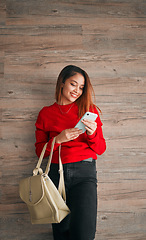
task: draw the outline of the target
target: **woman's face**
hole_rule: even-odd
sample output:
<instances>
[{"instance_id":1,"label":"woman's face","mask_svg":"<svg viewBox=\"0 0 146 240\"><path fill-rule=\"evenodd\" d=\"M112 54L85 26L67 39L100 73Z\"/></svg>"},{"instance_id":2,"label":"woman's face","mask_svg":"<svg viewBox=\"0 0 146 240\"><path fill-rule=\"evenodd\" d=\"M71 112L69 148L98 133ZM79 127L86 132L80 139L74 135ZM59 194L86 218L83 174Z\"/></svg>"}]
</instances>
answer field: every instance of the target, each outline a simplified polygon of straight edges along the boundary
<instances>
[{"instance_id":1,"label":"woman's face","mask_svg":"<svg viewBox=\"0 0 146 240\"><path fill-rule=\"evenodd\" d=\"M79 73L77 73L73 76L72 76L65 81L65 83L63 83L62 88L63 86L61 100L61 104L64 105L70 104L75 101L82 95L84 86L85 84L85 80L83 76Z\"/></svg>"}]
</instances>

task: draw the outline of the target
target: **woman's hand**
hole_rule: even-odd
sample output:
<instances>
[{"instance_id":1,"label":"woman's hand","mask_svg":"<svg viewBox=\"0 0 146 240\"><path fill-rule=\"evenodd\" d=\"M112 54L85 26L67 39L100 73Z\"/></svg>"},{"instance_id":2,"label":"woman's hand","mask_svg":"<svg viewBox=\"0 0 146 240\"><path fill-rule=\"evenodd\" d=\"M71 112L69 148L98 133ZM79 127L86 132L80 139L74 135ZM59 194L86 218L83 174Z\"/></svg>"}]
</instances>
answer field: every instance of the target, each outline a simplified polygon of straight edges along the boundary
<instances>
[{"instance_id":1,"label":"woman's hand","mask_svg":"<svg viewBox=\"0 0 146 240\"><path fill-rule=\"evenodd\" d=\"M85 126L86 131L87 129L87 134L90 135L91 135L95 132L97 127L97 123L95 121L91 120L83 119L82 121Z\"/></svg>"},{"instance_id":2,"label":"woman's hand","mask_svg":"<svg viewBox=\"0 0 146 240\"><path fill-rule=\"evenodd\" d=\"M60 134L56 136L56 143L62 144L61 143L70 141L76 139L81 133L82 135L82 130L80 130L77 128L72 128L64 130L60 133Z\"/></svg>"}]
</instances>

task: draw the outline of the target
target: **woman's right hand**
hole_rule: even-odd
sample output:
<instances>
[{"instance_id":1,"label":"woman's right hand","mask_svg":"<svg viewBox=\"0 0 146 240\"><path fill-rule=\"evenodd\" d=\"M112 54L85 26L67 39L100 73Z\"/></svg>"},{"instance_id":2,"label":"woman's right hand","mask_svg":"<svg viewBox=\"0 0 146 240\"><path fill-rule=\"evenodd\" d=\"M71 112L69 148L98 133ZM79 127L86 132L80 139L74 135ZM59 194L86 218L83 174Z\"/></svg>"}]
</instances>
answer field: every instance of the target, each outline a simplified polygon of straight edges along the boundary
<instances>
[{"instance_id":1,"label":"woman's right hand","mask_svg":"<svg viewBox=\"0 0 146 240\"><path fill-rule=\"evenodd\" d=\"M62 131L59 135L56 136L56 143L62 144L61 143L70 141L76 139L81 133L82 135L82 130L80 130L77 128L69 128L71 129L66 129Z\"/></svg>"}]
</instances>

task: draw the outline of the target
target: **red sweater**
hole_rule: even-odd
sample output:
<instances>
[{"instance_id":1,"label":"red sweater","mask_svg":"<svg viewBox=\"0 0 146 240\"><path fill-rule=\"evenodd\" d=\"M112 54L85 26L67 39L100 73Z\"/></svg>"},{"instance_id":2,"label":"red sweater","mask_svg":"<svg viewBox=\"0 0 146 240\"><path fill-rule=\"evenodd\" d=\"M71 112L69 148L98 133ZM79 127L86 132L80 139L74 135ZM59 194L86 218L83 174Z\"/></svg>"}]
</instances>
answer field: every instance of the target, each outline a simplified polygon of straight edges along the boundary
<instances>
[{"instance_id":1,"label":"red sweater","mask_svg":"<svg viewBox=\"0 0 146 240\"><path fill-rule=\"evenodd\" d=\"M49 156L50 152L51 145L53 138L65 129L74 128L79 120L78 115L78 107L75 102L69 111L71 104L67 105L59 105L55 103L48 107L44 107L40 112L37 119L36 124L36 144L35 142L37 156L39 157L45 143L48 142L47 148L45 153L45 157ZM97 124L97 128L95 132L91 135L87 135L86 131L74 140L67 142L61 144L61 158L63 164L81 161L85 159L90 158L97 159L97 154L100 155L105 151L106 147L105 139L104 139L101 126L102 126L102 123L96 108L95 107L94 112L98 114L98 116L96 120ZM54 151L52 161L52 163L58 163L58 150L59 144L55 143L54 147ZM60 111L59 106L61 109Z\"/></svg>"}]
</instances>

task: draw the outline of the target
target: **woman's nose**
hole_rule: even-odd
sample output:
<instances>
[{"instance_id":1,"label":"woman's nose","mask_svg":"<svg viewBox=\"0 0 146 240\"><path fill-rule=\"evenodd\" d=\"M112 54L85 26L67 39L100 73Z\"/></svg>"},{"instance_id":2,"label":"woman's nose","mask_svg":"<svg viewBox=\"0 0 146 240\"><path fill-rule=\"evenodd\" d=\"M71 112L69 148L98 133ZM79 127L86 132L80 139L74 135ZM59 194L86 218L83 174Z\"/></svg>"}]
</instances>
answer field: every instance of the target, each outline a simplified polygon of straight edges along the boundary
<instances>
[{"instance_id":1,"label":"woman's nose","mask_svg":"<svg viewBox=\"0 0 146 240\"><path fill-rule=\"evenodd\" d=\"M75 91L77 94L79 92L79 88L80 87L76 86Z\"/></svg>"}]
</instances>

